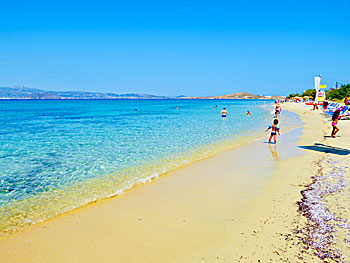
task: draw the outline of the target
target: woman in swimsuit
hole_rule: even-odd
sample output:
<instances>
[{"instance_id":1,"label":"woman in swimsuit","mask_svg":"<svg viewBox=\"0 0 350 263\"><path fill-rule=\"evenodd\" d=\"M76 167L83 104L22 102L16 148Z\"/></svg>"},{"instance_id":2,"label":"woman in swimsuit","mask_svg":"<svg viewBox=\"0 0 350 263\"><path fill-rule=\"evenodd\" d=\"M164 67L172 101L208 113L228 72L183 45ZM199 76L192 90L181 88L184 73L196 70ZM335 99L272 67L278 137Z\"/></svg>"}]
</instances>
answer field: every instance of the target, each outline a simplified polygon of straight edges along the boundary
<instances>
[{"instance_id":1,"label":"woman in swimsuit","mask_svg":"<svg viewBox=\"0 0 350 263\"><path fill-rule=\"evenodd\" d=\"M339 132L339 128L337 127L338 121L345 115L340 115L340 110L336 110L333 115L332 118L332 128L331 137L334 138L336 137L336 133Z\"/></svg>"},{"instance_id":2,"label":"woman in swimsuit","mask_svg":"<svg viewBox=\"0 0 350 263\"><path fill-rule=\"evenodd\" d=\"M264 131L267 132L270 128L271 130L271 134L269 139L269 143L271 143L272 136L274 138L274 142L276 145L276 138L277 132L279 136L280 134L280 127L278 125L278 121L279 123L278 119L275 119L273 122L273 124L268 126L268 128Z\"/></svg>"}]
</instances>

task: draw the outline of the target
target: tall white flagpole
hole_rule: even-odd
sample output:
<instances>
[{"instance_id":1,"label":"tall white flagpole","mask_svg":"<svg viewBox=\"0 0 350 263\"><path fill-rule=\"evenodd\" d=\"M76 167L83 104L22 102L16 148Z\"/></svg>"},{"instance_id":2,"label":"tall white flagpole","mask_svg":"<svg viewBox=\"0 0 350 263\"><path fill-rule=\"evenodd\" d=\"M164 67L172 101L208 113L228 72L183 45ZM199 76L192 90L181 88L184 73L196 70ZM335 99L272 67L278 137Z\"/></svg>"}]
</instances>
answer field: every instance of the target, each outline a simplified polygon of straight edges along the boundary
<instances>
[{"instance_id":1,"label":"tall white flagpole","mask_svg":"<svg viewBox=\"0 0 350 263\"><path fill-rule=\"evenodd\" d=\"M315 89L316 91L315 102L318 102L318 98L319 88L321 80L321 76L317 77L314 78L315 82Z\"/></svg>"}]
</instances>

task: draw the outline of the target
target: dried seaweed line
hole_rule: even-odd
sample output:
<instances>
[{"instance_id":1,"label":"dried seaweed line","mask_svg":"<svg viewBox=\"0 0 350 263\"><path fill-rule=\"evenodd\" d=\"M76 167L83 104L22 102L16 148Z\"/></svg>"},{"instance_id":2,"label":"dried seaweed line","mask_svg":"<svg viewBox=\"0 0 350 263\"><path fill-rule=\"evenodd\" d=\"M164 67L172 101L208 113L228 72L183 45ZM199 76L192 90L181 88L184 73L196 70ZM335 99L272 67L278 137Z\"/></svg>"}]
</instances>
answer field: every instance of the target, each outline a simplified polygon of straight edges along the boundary
<instances>
[{"instance_id":1,"label":"dried seaweed line","mask_svg":"<svg viewBox=\"0 0 350 263\"><path fill-rule=\"evenodd\" d=\"M316 256L323 260L331 260L334 262L345 262L342 254L335 246L334 236L336 231L335 225L344 229L350 231L350 225L344 220L336 216L328 209L324 200L325 197L333 193L343 191L348 184L345 178L345 169L348 167L337 167L337 162L329 160L328 164L335 166L330 172L325 175L323 174L322 159L316 164L319 166L318 175L312 178L313 179L312 183L305 187L307 188L301 191L302 197L301 201L297 202L301 214L307 218L307 225L301 230L299 229L294 232L304 246L305 251L312 248ZM330 184L325 181L332 178L336 183ZM350 244L350 240L346 241Z\"/></svg>"}]
</instances>

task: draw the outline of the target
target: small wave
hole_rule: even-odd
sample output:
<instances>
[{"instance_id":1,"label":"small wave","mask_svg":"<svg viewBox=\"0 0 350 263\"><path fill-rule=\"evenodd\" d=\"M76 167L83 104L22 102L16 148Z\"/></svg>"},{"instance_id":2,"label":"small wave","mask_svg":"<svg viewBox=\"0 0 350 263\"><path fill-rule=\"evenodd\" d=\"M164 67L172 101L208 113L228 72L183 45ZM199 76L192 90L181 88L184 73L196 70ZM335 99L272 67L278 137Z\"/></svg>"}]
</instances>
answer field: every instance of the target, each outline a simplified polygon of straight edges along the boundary
<instances>
[{"instance_id":1,"label":"small wave","mask_svg":"<svg viewBox=\"0 0 350 263\"><path fill-rule=\"evenodd\" d=\"M174 170L188 165L194 162L202 160L212 156L220 152L238 147L265 137L266 136L264 132L257 133L244 131L242 129L241 133L228 138L192 148L188 147L186 151L181 148L181 152L178 151L172 155L167 156L163 159L159 159L153 160L145 164L118 171L118 173L109 173L102 176L86 179L69 184L56 187L54 184L51 190L44 191L39 194L11 202L2 207L4 212L0 214L0 235L13 233L28 226L54 217L77 208L102 199L118 196L133 188L135 186L145 184L161 176ZM98 163L97 167L102 167L104 172L107 166L103 163ZM104 159L99 154L97 160ZM61 172L56 179L61 179ZM74 175L79 176L78 169ZM95 166L93 171L99 171ZM90 155L93 153L89 152L86 154ZM33 175L37 177L37 174Z\"/></svg>"}]
</instances>

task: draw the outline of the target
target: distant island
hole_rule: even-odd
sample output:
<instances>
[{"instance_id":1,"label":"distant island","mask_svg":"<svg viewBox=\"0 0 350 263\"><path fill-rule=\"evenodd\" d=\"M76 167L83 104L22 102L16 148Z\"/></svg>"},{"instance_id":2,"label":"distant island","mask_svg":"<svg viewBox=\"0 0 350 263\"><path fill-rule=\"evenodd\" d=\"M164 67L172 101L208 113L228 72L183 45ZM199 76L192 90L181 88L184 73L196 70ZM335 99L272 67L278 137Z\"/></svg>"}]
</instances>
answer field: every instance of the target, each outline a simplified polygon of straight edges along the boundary
<instances>
[{"instance_id":1,"label":"distant island","mask_svg":"<svg viewBox=\"0 0 350 263\"><path fill-rule=\"evenodd\" d=\"M256 95L246 92L238 92L232 94L216 96L198 97L185 97L183 98L190 99L276 99L281 100L279 99L284 99L285 97L277 95L272 96Z\"/></svg>"},{"instance_id":2,"label":"distant island","mask_svg":"<svg viewBox=\"0 0 350 263\"><path fill-rule=\"evenodd\" d=\"M74 99L92 99L90 100L97 99L281 99L284 97L278 96L269 96L255 95L250 93L244 92L240 92L227 95L216 96L206 97L187 97L182 95L178 96L160 96L147 94L133 93L122 94L108 93L85 92L81 91L47 91L39 89L23 87L21 86L17 86L13 87L0 87L0 100L19 99L37 100L44 99L67 99L65 100Z\"/></svg>"},{"instance_id":3,"label":"distant island","mask_svg":"<svg viewBox=\"0 0 350 263\"><path fill-rule=\"evenodd\" d=\"M0 87L0 99L26 99L30 100L51 99L176 99L184 97L182 96L171 97L165 96L159 96L147 94L131 93L126 94L104 93L89 92L79 91L47 91L39 89L30 88L19 86L14 87Z\"/></svg>"}]
</instances>

